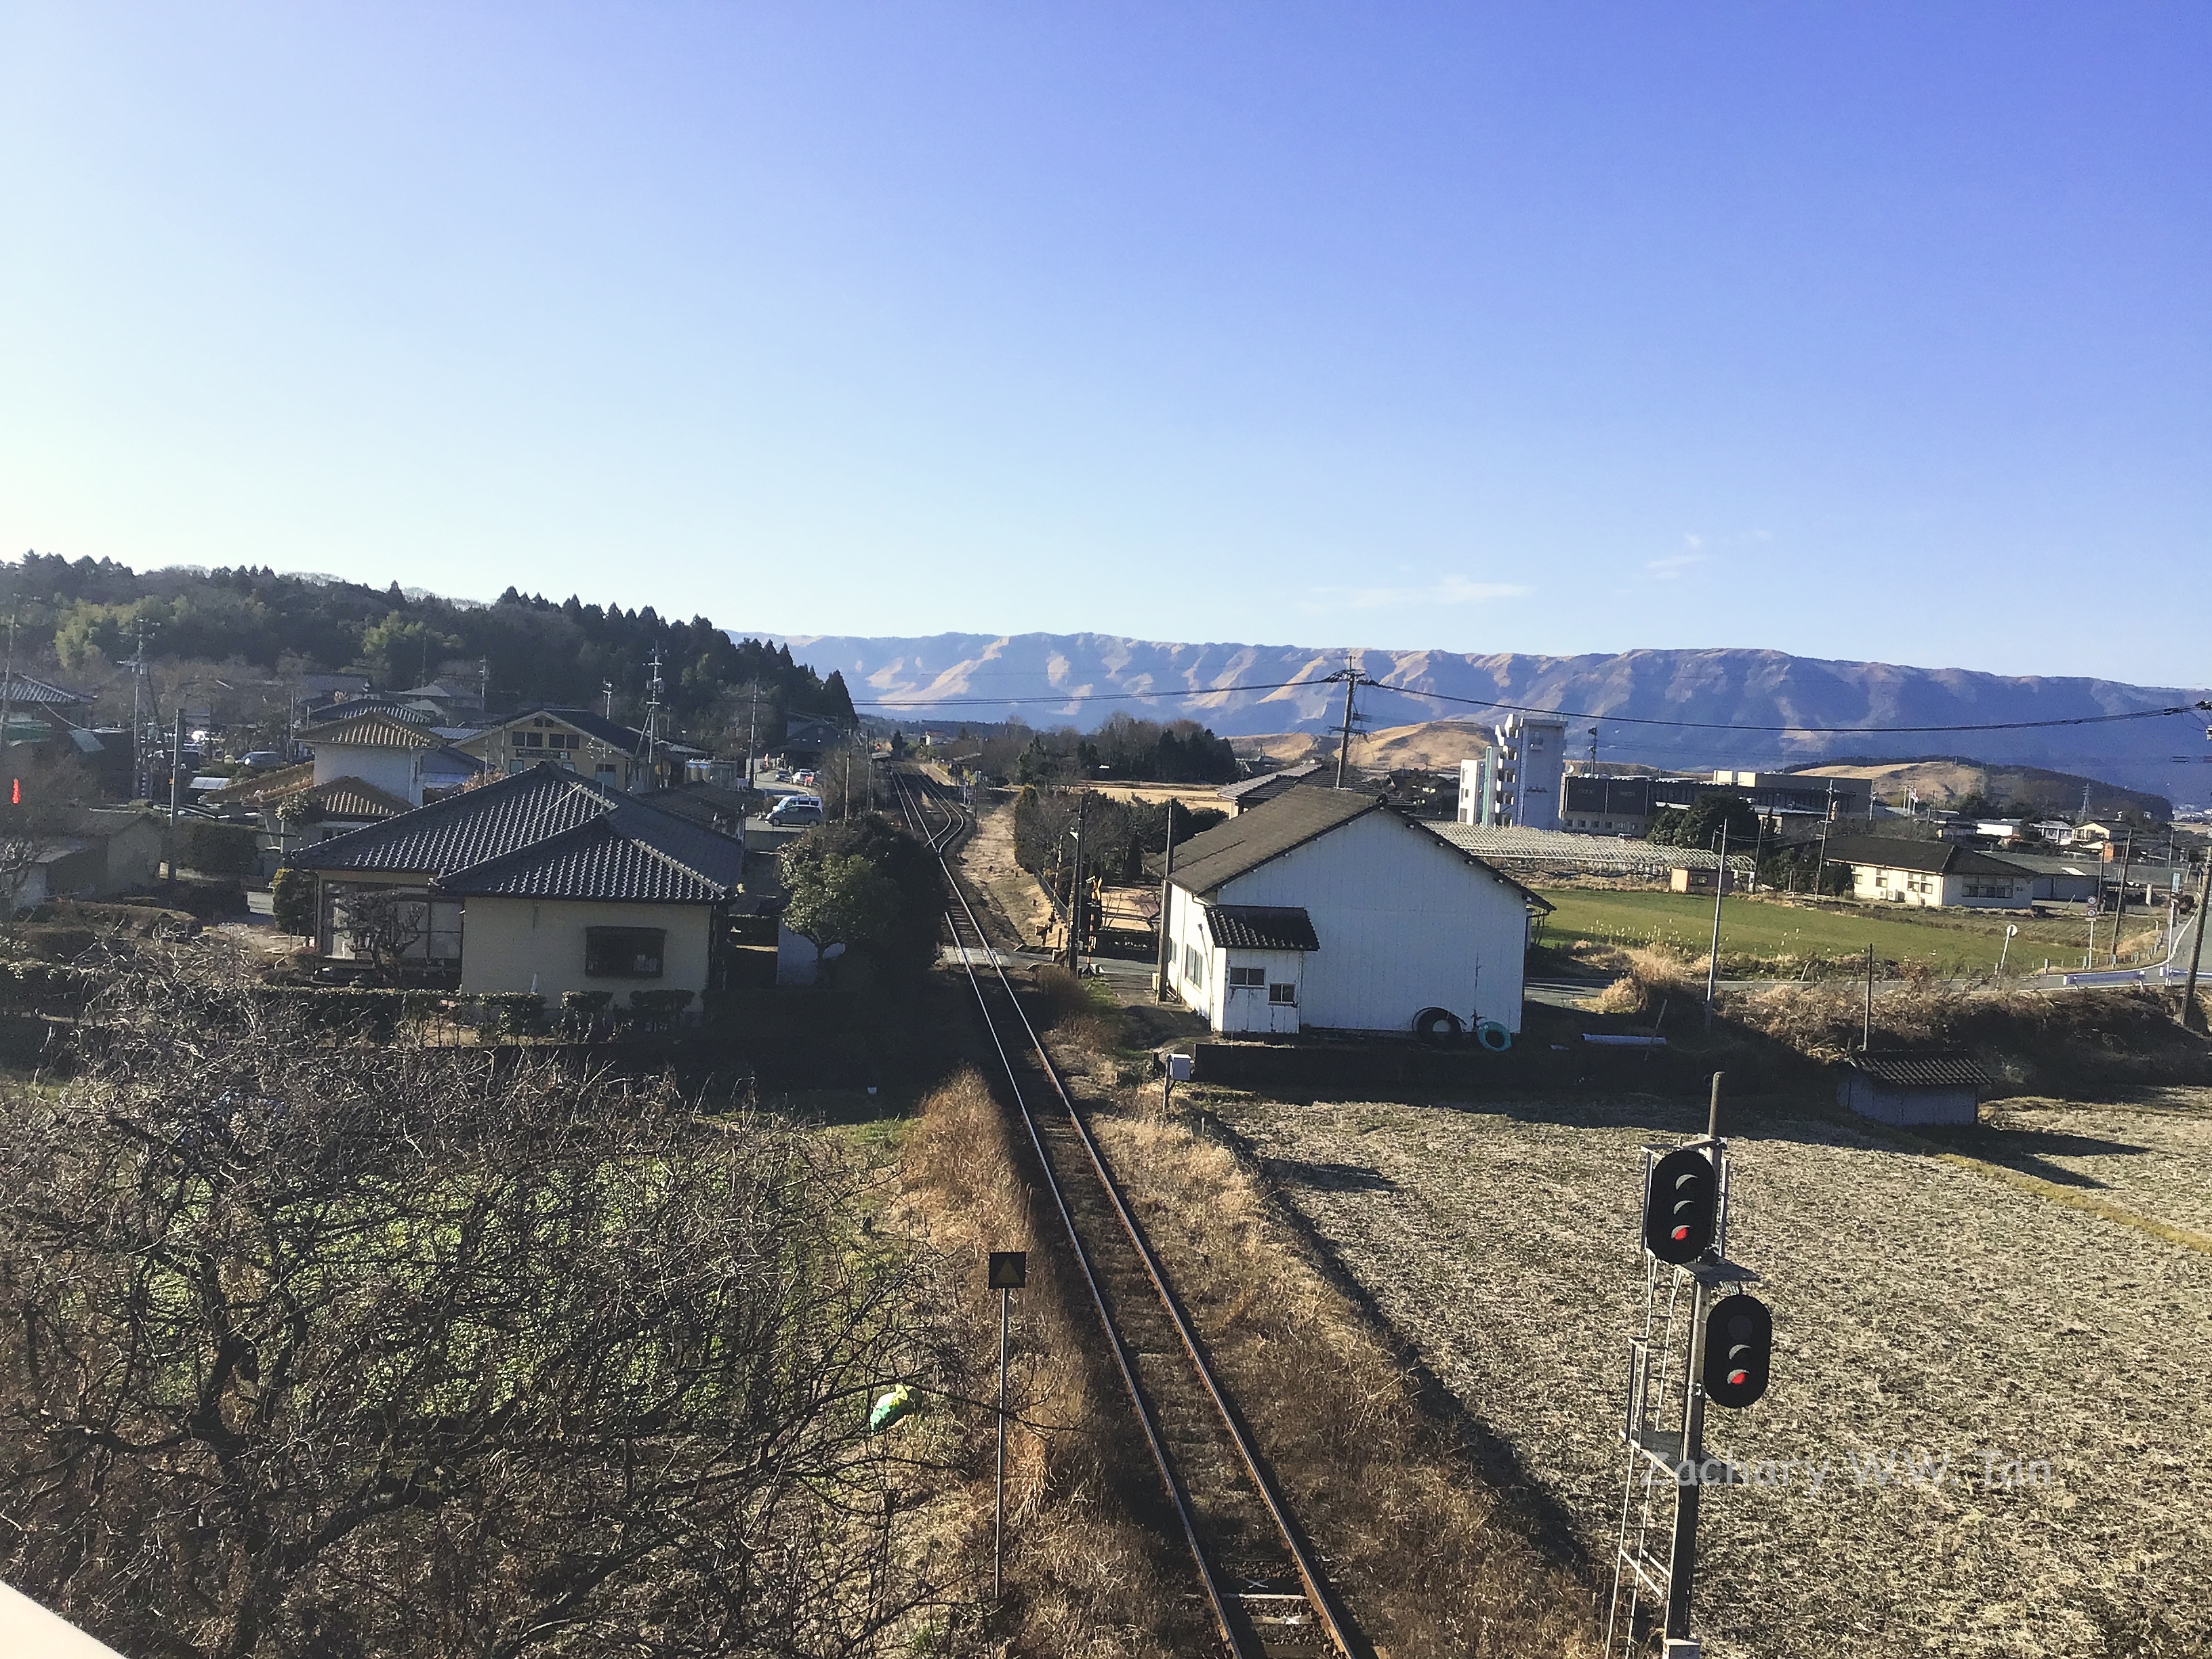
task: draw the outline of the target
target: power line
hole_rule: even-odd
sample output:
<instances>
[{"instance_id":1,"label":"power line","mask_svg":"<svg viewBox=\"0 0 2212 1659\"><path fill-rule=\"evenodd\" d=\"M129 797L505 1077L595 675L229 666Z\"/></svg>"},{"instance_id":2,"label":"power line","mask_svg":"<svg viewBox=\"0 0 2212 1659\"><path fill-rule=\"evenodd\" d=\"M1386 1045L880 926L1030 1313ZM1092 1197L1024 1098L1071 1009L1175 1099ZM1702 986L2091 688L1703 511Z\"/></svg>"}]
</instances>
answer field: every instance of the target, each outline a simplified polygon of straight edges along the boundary
<instances>
[{"instance_id":1,"label":"power line","mask_svg":"<svg viewBox=\"0 0 2212 1659\"><path fill-rule=\"evenodd\" d=\"M1371 680L1376 689L1423 699L1502 711L1676 729L1831 736L1914 734L2049 729L2108 724L2191 714L2212 708L2212 703L2171 706L2111 714L2031 720L1901 726L1829 726L1692 720L1553 708L1505 701L1472 698ZM961 707L997 707L1200 698L1294 689L1319 690L1342 677L1334 674L1315 678L1238 685L1005 697L880 698L855 700L857 704L889 709Z\"/></svg>"}]
</instances>

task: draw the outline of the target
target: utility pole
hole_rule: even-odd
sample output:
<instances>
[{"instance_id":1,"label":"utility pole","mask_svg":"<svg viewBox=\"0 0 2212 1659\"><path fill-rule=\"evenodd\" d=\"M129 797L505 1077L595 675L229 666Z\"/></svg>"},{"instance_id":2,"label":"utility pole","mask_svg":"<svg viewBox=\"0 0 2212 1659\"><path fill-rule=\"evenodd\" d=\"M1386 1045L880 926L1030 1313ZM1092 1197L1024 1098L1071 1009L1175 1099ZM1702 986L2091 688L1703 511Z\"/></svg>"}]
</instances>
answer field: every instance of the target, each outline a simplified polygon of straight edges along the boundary
<instances>
[{"instance_id":1,"label":"utility pole","mask_svg":"<svg viewBox=\"0 0 2212 1659\"><path fill-rule=\"evenodd\" d=\"M1079 972L1085 907L1083 837L1087 811L1087 794L1078 794L1079 812L1073 833L1074 847L1069 901L1066 964L1071 972Z\"/></svg>"},{"instance_id":2,"label":"utility pole","mask_svg":"<svg viewBox=\"0 0 2212 1659\"><path fill-rule=\"evenodd\" d=\"M2132 831L2130 828L2124 839L2121 868L2114 909L2114 921L2109 964L2116 969L2118 964L2122 928L2127 895L2127 883L2132 853Z\"/></svg>"},{"instance_id":3,"label":"utility pole","mask_svg":"<svg viewBox=\"0 0 2212 1659\"><path fill-rule=\"evenodd\" d=\"M1719 864L1715 875L1716 894L1705 1001L1705 1026L1709 1033L1711 1028L1717 996L1718 955L1721 934L1722 905L1728 878L1727 853L1728 842L1728 824L1723 817L1719 842Z\"/></svg>"},{"instance_id":4,"label":"utility pole","mask_svg":"<svg viewBox=\"0 0 2212 1659\"><path fill-rule=\"evenodd\" d=\"M2190 965L2185 981L2181 1012L2181 1021L2185 1030L2192 1028L2196 1015L2196 991L2203 951L2203 938L2207 922L2206 906L2212 902L2212 845L2208 845L2205 853L2203 878L2200 886Z\"/></svg>"},{"instance_id":5,"label":"utility pole","mask_svg":"<svg viewBox=\"0 0 2212 1659\"><path fill-rule=\"evenodd\" d=\"M1354 720L1354 691L1359 684L1380 684L1378 680L1366 675L1352 662L1348 654L1346 668L1322 678L1325 684L1341 680L1345 686L1345 699L1340 749L1337 759L1334 787L1340 789L1346 787L1348 758Z\"/></svg>"},{"instance_id":6,"label":"utility pole","mask_svg":"<svg viewBox=\"0 0 2212 1659\"><path fill-rule=\"evenodd\" d=\"M1172 873L1175 847L1175 816L1177 801L1171 796L1165 806L1166 838L1159 913L1158 974L1156 994L1158 1001L1164 1003L1170 1000L1170 919L1171 915Z\"/></svg>"},{"instance_id":7,"label":"utility pole","mask_svg":"<svg viewBox=\"0 0 2212 1659\"><path fill-rule=\"evenodd\" d=\"M1820 862L1815 873L1813 896L1817 902L1825 883L1825 872L1829 833L1835 812L1835 779L1832 776L1827 782L1827 801L1821 833Z\"/></svg>"},{"instance_id":8,"label":"utility pole","mask_svg":"<svg viewBox=\"0 0 2212 1659\"><path fill-rule=\"evenodd\" d=\"M0 748L13 746L12 729L13 653L17 624L17 610L11 606L9 619L5 672L0 672Z\"/></svg>"},{"instance_id":9,"label":"utility pole","mask_svg":"<svg viewBox=\"0 0 2212 1659\"><path fill-rule=\"evenodd\" d=\"M1871 1028L1875 988L1874 945L1869 941L1865 949L1864 1000L1861 1054L1869 1053L1871 1047Z\"/></svg>"},{"instance_id":10,"label":"utility pole","mask_svg":"<svg viewBox=\"0 0 2212 1659\"><path fill-rule=\"evenodd\" d=\"M182 793L182 770L185 723L185 710L180 701L177 712L172 750L171 781L169 822L173 836L172 860L173 872L176 856L173 846L173 834L178 819Z\"/></svg>"}]
</instances>

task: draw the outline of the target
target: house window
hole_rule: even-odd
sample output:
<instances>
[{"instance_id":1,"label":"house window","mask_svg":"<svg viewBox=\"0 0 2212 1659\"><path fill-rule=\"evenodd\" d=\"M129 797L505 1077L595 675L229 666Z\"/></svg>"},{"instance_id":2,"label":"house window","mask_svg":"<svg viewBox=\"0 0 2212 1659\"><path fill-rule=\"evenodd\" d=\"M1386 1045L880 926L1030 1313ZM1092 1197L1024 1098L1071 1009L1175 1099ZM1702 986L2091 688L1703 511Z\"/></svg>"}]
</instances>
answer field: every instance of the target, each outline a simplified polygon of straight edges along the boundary
<instances>
[{"instance_id":1,"label":"house window","mask_svg":"<svg viewBox=\"0 0 2212 1659\"><path fill-rule=\"evenodd\" d=\"M518 746L527 749L541 748L544 746L544 734L532 731L522 731L515 734Z\"/></svg>"},{"instance_id":2,"label":"house window","mask_svg":"<svg viewBox=\"0 0 2212 1659\"><path fill-rule=\"evenodd\" d=\"M663 929L616 927L589 927L586 930L586 972L587 976L650 979L662 977L665 933Z\"/></svg>"},{"instance_id":3,"label":"house window","mask_svg":"<svg viewBox=\"0 0 2212 1659\"><path fill-rule=\"evenodd\" d=\"M1187 945L1184 949L1184 977L1190 982L1202 987L1206 980L1206 956L1197 946Z\"/></svg>"},{"instance_id":4,"label":"house window","mask_svg":"<svg viewBox=\"0 0 2212 1659\"><path fill-rule=\"evenodd\" d=\"M1228 970L1228 984L1230 988L1257 988L1266 983L1265 968L1231 965Z\"/></svg>"},{"instance_id":5,"label":"house window","mask_svg":"<svg viewBox=\"0 0 2212 1659\"><path fill-rule=\"evenodd\" d=\"M1297 1003L1297 986L1292 983L1276 982L1269 985L1269 1000L1272 1005L1296 1006Z\"/></svg>"}]
</instances>

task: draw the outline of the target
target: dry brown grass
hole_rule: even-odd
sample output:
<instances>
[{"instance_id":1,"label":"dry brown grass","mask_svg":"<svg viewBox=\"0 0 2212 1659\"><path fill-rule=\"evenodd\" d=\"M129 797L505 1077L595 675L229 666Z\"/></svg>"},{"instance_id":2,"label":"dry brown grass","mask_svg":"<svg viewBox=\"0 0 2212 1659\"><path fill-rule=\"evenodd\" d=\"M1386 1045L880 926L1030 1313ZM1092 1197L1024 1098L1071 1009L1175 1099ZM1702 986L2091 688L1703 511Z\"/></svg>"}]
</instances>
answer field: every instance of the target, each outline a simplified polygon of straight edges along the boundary
<instances>
[{"instance_id":1,"label":"dry brown grass","mask_svg":"<svg viewBox=\"0 0 2212 1659\"><path fill-rule=\"evenodd\" d=\"M2008 1091L2077 1085L2189 1083L2206 1080L2212 1056L2204 1041L2179 1027L2172 994L2143 988L2070 993L1964 988L1923 975L1902 987L1887 986L1874 1001L1873 1038L1875 1048L1959 1048L1971 1051ZM1721 1009L1730 1020L1818 1060L1839 1061L1860 1044L1864 1018L1863 993L1850 986L1811 984L1726 995Z\"/></svg>"},{"instance_id":2,"label":"dry brown grass","mask_svg":"<svg viewBox=\"0 0 2212 1659\"><path fill-rule=\"evenodd\" d=\"M1130 1518L1116 1492L1117 1433L1127 1408L1111 1375L1098 1360L1099 1333L1048 1200L1035 1201L1007 1115L975 1073L965 1071L927 1097L902 1151L904 1212L934 1246L951 1257L957 1319L973 1348L976 1375L995 1377L998 1301L985 1287L985 1256L994 1249L1029 1250L1029 1287L1014 1298L1008 1474L1007 1605L996 1626L994 1651L1066 1659L1111 1659L1174 1651L1194 1635L1182 1615L1182 1581L1169 1577L1152 1537ZM968 1494L965 1544L988 1573L992 1504L991 1413L969 1412L980 1463Z\"/></svg>"},{"instance_id":3,"label":"dry brown grass","mask_svg":"<svg viewBox=\"0 0 2212 1659\"><path fill-rule=\"evenodd\" d=\"M1729 1253L1759 1269L1779 1334L1774 1388L1753 1410L1708 1419L1713 1445L1741 1459L1801 1460L1788 1484L1716 1496L1703 1521L1698 1626L1713 1659L1858 1659L1905 1652L1987 1659L2160 1659L2204 1651L2203 1608L2212 1589L2212 1481L2200 1455L2212 1423L2201 1379L2212 1358L2212 1260L1945 1161L1809 1117L1770 1120L1734 1135L1737 1206ZM1284 1105L1224 1098L1220 1109L1281 1170L1297 1206L1469 1408L1495 1426L1597 1553L1608 1546L1620 1498L1623 1350L1643 1290L1636 1227L1639 1143L1697 1133L1702 1112L1645 1102L1420 1107L1387 1103ZM2042 1143L2093 1181L2142 1182L2130 1202L2175 1211L2212 1148L2212 1097L2197 1096L2148 1123L2136 1115L2067 1121L2068 1140ZM1852 1465L1893 1453L1952 1459L1942 1483L1861 1476ZM2048 1461L2050 1480L2008 1486L1984 1454ZM1829 1471L1815 1486L1803 1460Z\"/></svg>"},{"instance_id":4,"label":"dry brown grass","mask_svg":"<svg viewBox=\"0 0 2212 1659\"><path fill-rule=\"evenodd\" d=\"M1636 1013L1656 1011L1666 1002L1703 996L1705 964L1661 947L1642 946L1614 951L1610 965L1620 968L1620 975L1601 992L1595 1005L1599 1011L1610 1013Z\"/></svg>"},{"instance_id":5,"label":"dry brown grass","mask_svg":"<svg viewBox=\"0 0 2212 1659\"><path fill-rule=\"evenodd\" d=\"M1126 1023L1118 1007L1097 981L1082 979L1061 965L1048 963L1036 966L1032 975L1043 1015L1040 1026L1074 1049L1079 1069L1086 1072L1094 1069L1093 1062L1127 1045Z\"/></svg>"},{"instance_id":6,"label":"dry brown grass","mask_svg":"<svg viewBox=\"0 0 2212 1659\"><path fill-rule=\"evenodd\" d=\"M1568 1656L1594 1653L1589 1590L1532 1541L1533 1524L1515 1495L1485 1479L1471 1450L1425 1413L1417 1384L1382 1332L1331 1279L1309 1246L1277 1211L1255 1170L1226 1145L1151 1112L1149 1091L1129 1098L1129 1115L1098 1115L1094 1125L1218 1365L1356 1620L1392 1656Z\"/></svg>"}]
</instances>

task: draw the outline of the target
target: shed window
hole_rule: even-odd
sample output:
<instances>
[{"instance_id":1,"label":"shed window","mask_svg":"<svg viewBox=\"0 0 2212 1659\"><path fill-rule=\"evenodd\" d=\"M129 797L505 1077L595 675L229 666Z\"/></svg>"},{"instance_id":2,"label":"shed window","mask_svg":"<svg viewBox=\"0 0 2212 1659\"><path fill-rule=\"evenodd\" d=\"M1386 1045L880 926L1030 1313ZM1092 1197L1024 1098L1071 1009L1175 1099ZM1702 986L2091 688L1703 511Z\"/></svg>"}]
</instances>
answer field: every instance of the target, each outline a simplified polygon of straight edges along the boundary
<instances>
[{"instance_id":1,"label":"shed window","mask_svg":"<svg viewBox=\"0 0 2212 1659\"><path fill-rule=\"evenodd\" d=\"M650 979L662 977L665 931L653 928L590 927L586 929L586 972L587 976Z\"/></svg>"},{"instance_id":2,"label":"shed window","mask_svg":"<svg viewBox=\"0 0 2212 1659\"><path fill-rule=\"evenodd\" d=\"M1232 966L1228 969L1228 984L1231 988L1256 988L1266 983L1266 972L1263 967Z\"/></svg>"},{"instance_id":3,"label":"shed window","mask_svg":"<svg viewBox=\"0 0 2212 1659\"><path fill-rule=\"evenodd\" d=\"M1279 1006L1297 1006L1297 986L1293 983L1275 982L1268 986L1270 1004Z\"/></svg>"}]
</instances>

